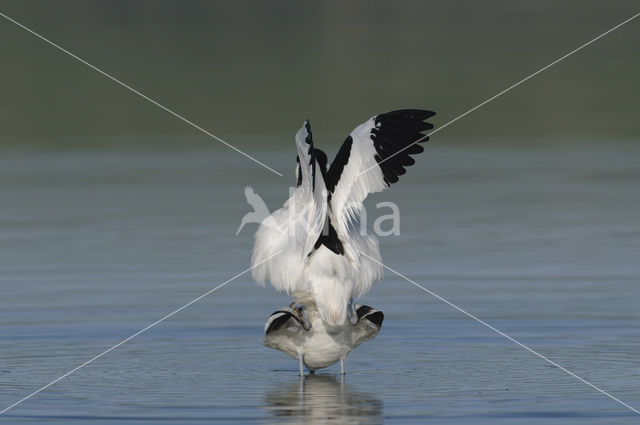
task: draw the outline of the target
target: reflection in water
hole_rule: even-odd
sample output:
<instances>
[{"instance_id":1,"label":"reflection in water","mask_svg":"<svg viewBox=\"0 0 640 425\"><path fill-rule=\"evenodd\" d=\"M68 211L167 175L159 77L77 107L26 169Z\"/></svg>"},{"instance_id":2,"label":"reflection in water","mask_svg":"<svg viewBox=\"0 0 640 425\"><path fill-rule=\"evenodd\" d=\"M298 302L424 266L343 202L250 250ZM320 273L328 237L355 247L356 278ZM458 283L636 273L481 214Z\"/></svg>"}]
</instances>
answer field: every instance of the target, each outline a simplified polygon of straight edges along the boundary
<instances>
[{"instance_id":1,"label":"reflection in water","mask_svg":"<svg viewBox=\"0 0 640 425\"><path fill-rule=\"evenodd\" d=\"M287 419L287 423L322 424L378 424L383 422L383 404L379 399L370 394L355 392L348 386L331 375L325 375L311 374L296 381L275 389L266 396L265 400L268 408L279 421Z\"/></svg>"}]
</instances>

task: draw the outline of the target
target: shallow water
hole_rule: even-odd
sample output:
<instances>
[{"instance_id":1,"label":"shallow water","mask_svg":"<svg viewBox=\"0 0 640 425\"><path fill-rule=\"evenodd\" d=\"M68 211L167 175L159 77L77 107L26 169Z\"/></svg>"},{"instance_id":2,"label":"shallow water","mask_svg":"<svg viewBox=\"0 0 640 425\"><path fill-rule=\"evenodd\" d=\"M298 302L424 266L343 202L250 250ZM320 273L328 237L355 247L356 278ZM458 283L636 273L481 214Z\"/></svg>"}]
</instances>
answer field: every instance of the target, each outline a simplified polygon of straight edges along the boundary
<instances>
[{"instance_id":1,"label":"shallow water","mask_svg":"<svg viewBox=\"0 0 640 425\"><path fill-rule=\"evenodd\" d=\"M0 416L3 423L399 423L532 423L629 424L638 422L638 415L390 272L362 301L386 312L381 334L349 355L344 383L335 365L300 381L295 360L259 344L266 316L289 300L269 288L258 288L246 274ZM255 225L249 225L234 237L241 218L250 209L244 200L243 187L251 184L272 208L284 202L292 176L291 151L255 155L286 174L282 179L232 152L218 150L186 153L103 152L7 154L0 157L0 410L44 385L247 268ZM462 147L447 149L432 144L394 190L373 196L369 203L369 220L390 211L374 208L377 201L396 201L401 211L401 235L381 239L384 263L636 408L640 408L640 288L640 191L639 147L623 146L520 149Z\"/></svg>"}]
</instances>

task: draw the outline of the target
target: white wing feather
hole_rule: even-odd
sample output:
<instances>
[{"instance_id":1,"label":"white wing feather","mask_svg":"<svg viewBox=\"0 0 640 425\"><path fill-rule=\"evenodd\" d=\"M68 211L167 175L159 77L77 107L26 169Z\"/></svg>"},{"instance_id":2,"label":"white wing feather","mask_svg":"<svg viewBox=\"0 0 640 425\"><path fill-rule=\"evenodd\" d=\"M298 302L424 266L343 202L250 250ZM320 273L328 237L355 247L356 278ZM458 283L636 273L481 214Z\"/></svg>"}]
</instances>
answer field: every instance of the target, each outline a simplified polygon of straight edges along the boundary
<instances>
[{"instance_id":1,"label":"white wing feather","mask_svg":"<svg viewBox=\"0 0 640 425\"><path fill-rule=\"evenodd\" d=\"M376 151L370 136L372 130L375 126L375 116L355 128L350 134L352 140L348 162L344 167L339 181L334 190L331 197L329 215L338 235L344 246L345 254L354 266L358 267L360 255L353 243L349 243L352 239L351 235L354 231L363 206L363 202L370 193L379 192L387 187L381 169L377 165L375 158Z\"/></svg>"},{"instance_id":2,"label":"white wing feather","mask_svg":"<svg viewBox=\"0 0 640 425\"><path fill-rule=\"evenodd\" d=\"M401 110L375 116L355 128L342 146L324 179L315 160L308 121L296 135L299 164L298 169L298 186L291 197L282 208L263 221L257 232L252 261L253 266L279 251L280 254L253 268L254 279L262 285L269 280L276 289L290 293L299 300L316 303L322 319L330 325L339 325L345 321L347 306L354 297L362 296L382 276L381 259L377 240L374 236L360 233L359 220L364 201L368 194L381 191L398 181L398 176L405 173L404 167L412 165L415 161L409 156L423 151L415 142L429 140L420 133L434 126L423 121L435 113L421 110ZM328 217L338 239L313 249ZM331 196L327 206L327 191ZM339 252L341 243L344 255Z\"/></svg>"},{"instance_id":3,"label":"white wing feather","mask_svg":"<svg viewBox=\"0 0 640 425\"><path fill-rule=\"evenodd\" d=\"M309 123L307 121L296 135L296 142L299 164L297 169L299 174L299 184L282 207L262 222L257 232L252 258L252 265L256 265L270 256L281 252L269 260L252 269L254 280L263 285L267 280L278 290L292 294L298 291L309 291L309 285L305 270L308 260L308 256L321 233L327 213L327 191L321 171L314 155Z\"/></svg>"}]
</instances>

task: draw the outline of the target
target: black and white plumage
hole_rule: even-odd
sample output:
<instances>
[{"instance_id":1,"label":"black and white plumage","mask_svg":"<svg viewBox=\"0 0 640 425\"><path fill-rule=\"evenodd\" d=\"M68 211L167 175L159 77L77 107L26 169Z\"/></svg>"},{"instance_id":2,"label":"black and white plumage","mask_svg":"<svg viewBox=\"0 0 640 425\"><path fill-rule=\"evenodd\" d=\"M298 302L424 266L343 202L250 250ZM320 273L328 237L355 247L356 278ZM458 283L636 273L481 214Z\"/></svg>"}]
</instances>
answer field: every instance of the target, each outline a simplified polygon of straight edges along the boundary
<instances>
[{"instance_id":1,"label":"black and white plumage","mask_svg":"<svg viewBox=\"0 0 640 425\"><path fill-rule=\"evenodd\" d=\"M415 161L411 156L423 152L423 147L414 142L429 140L422 132L432 129L433 125L424 121L436 114L432 111L408 109L377 115L355 128L346 139L328 170L326 155L314 146L310 124L308 120L296 134L297 158L296 171L297 185L292 195L279 210L263 221L256 233L252 261L254 279L261 285L268 281L278 290L288 292L297 302L314 301L321 318L331 326L339 326L349 319L355 322L352 300L365 294L382 275L382 267L370 258L381 261L377 238L373 235L360 233L359 216L367 194L383 190L398 180Z\"/></svg>"},{"instance_id":2,"label":"black and white plumage","mask_svg":"<svg viewBox=\"0 0 640 425\"><path fill-rule=\"evenodd\" d=\"M303 375L303 367L305 366L312 371L327 367L340 360L342 374L344 374L345 360L348 354L359 345L373 338L378 334L384 319L384 313L371 307L363 305L354 307L358 319L355 324L337 328L330 327L320 318L314 304L308 304L303 308L292 303L289 307L278 309L270 316L265 325L265 337L263 342L266 346L277 349L299 360L300 375Z\"/></svg>"}]
</instances>

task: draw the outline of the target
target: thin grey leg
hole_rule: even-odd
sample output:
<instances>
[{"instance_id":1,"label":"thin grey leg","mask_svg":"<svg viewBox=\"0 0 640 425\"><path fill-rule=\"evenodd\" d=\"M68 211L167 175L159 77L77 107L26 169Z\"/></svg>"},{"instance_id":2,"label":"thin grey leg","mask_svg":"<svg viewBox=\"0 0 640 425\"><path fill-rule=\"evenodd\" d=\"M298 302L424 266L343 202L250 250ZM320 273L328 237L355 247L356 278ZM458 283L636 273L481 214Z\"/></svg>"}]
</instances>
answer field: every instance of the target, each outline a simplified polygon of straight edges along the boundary
<instances>
[{"instance_id":1,"label":"thin grey leg","mask_svg":"<svg viewBox=\"0 0 640 425\"><path fill-rule=\"evenodd\" d=\"M345 376L345 358L341 358L340 361L341 371L341 375Z\"/></svg>"},{"instance_id":2,"label":"thin grey leg","mask_svg":"<svg viewBox=\"0 0 640 425\"><path fill-rule=\"evenodd\" d=\"M303 359L303 355L302 351L299 351L298 353L299 365L299 374L300 376L304 376L304 370Z\"/></svg>"}]
</instances>

